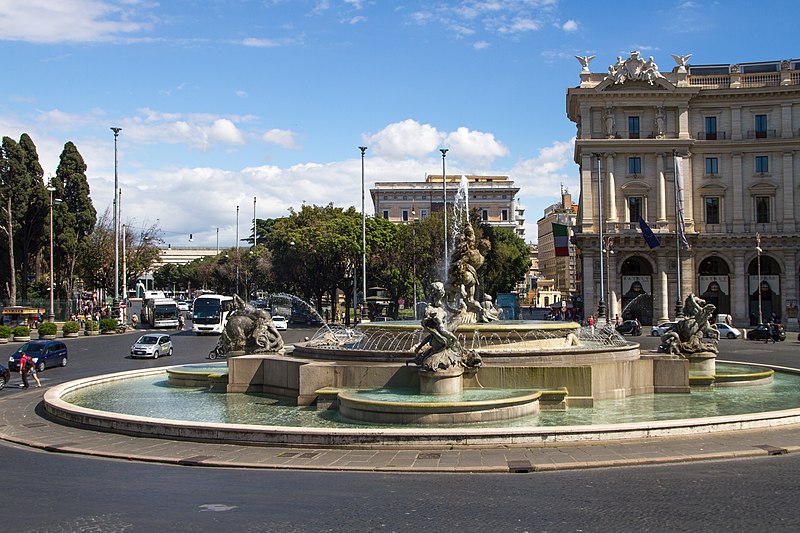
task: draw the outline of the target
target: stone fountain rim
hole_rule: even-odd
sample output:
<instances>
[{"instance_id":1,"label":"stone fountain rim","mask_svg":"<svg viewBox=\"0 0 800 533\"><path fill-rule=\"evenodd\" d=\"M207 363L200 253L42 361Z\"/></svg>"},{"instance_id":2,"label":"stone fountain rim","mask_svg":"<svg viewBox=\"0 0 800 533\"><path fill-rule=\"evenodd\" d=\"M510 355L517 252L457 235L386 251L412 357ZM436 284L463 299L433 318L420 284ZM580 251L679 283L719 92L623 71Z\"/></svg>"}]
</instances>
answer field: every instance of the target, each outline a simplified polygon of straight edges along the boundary
<instances>
[{"instance_id":1,"label":"stone fountain rim","mask_svg":"<svg viewBox=\"0 0 800 533\"><path fill-rule=\"evenodd\" d=\"M83 378L58 385L47 390L44 395L44 408L48 414L72 425L134 436L195 441L244 443L260 445L358 447L385 446L521 446L525 447L551 445L568 442L602 441L690 435L773 427L800 423L800 408L735 415L702 418L586 426L560 426L511 428L307 428L180 421L114 413L80 407L62 400L65 394L90 385L166 372L167 367L158 367ZM753 363L722 361L774 369L793 374L800 374L800 369Z\"/></svg>"}]
</instances>

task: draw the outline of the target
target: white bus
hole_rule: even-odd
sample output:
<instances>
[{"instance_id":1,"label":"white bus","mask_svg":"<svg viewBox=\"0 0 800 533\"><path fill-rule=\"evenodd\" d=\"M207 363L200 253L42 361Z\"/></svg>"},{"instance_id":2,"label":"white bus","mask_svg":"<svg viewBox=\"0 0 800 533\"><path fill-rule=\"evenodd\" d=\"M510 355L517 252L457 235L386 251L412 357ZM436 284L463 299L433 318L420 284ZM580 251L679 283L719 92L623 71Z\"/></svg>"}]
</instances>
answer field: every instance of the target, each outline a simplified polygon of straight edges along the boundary
<instances>
[{"instance_id":1,"label":"white bus","mask_svg":"<svg viewBox=\"0 0 800 533\"><path fill-rule=\"evenodd\" d=\"M196 335L209 334L222 334L229 315L234 310L234 304L233 297L216 294L206 294L196 298L193 303L192 330Z\"/></svg>"},{"instance_id":2,"label":"white bus","mask_svg":"<svg viewBox=\"0 0 800 533\"><path fill-rule=\"evenodd\" d=\"M169 298L153 298L148 300L144 310L145 315L144 321L152 327L157 328L177 328L179 324L179 314L176 301Z\"/></svg>"}]
</instances>

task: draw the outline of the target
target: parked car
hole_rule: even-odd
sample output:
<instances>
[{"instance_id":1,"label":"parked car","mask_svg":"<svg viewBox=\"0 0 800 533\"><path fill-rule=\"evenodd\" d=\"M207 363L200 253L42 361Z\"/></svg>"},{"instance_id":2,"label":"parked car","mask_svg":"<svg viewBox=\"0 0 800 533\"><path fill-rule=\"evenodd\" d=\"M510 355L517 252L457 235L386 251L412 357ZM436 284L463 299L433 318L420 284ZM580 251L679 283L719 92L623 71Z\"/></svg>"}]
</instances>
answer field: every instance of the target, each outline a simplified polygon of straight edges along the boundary
<instances>
[{"instance_id":1,"label":"parked car","mask_svg":"<svg viewBox=\"0 0 800 533\"><path fill-rule=\"evenodd\" d=\"M184 301L178 301L177 304L178 310L182 312L187 312L190 310L190 306L188 302Z\"/></svg>"},{"instance_id":2,"label":"parked car","mask_svg":"<svg viewBox=\"0 0 800 533\"><path fill-rule=\"evenodd\" d=\"M144 334L136 341L131 348L131 357L148 357L157 358L162 355L170 356L173 355L173 345L170 336L166 334Z\"/></svg>"},{"instance_id":3,"label":"parked car","mask_svg":"<svg viewBox=\"0 0 800 533\"><path fill-rule=\"evenodd\" d=\"M757 325L755 328L747 332L747 340L766 340L772 336L775 331L777 332L777 340L781 341L785 341L786 336L784 327L778 324L773 324L763 323Z\"/></svg>"},{"instance_id":4,"label":"parked car","mask_svg":"<svg viewBox=\"0 0 800 533\"><path fill-rule=\"evenodd\" d=\"M273 325L275 326L276 330L284 331L288 329L288 324L287 320L284 316L278 315L273 315L272 318Z\"/></svg>"},{"instance_id":5,"label":"parked car","mask_svg":"<svg viewBox=\"0 0 800 533\"><path fill-rule=\"evenodd\" d=\"M637 336L641 335L641 325L635 320L627 320L623 322L623 323L616 327L616 331L624 335L632 335Z\"/></svg>"},{"instance_id":6,"label":"parked car","mask_svg":"<svg viewBox=\"0 0 800 533\"><path fill-rule=\"evenodd\" d=\"M387 322L394 321L394 318L386 316L377 316L372 319L372 322Z\"/></svg>"},{"instance_id":7,"label":"parked car","mask_svg":"<svg viewBox=\"0 0 800 533\"><path fill-rule=\"evenodd\" d=\"M9 362L8 367L10 371L19 372L19 360L25 352L30 358L31 356L38 372L44 371L47 368L58 366L66 366L68 361L68 349L63 341L55 340L33 340L25 343L13 354L9 358Z\"/></svg>"},{"instance_id":8,"label":"parked car","mask_svg":"<svg viewBox=\"0 0 800 533\"><path fill-rule=\"evenodd\" d=\"M712 325L719 331L720 337L721 338L735 339L742 337L742 332L738 329L731 326L723 322Z\"/></svg>"},{"instance_id":9,"label":"parked car","mask_svg":"<svg viewBox=\"0 0 800 533\"><path fill-rule=\"evenodd\" d=\"M0 364L0 390L3 389L10 380L10 372L8 368Z\"/></svg>"},{"instance_id":10,"label":"parked car","mask_svg":"<svg viewBox=\"0 0 800 533\"><path fill-rule=\"evenodd\" d=\"M659 336L659 337L663 335L674 328L677 324L677 322L665 322L653 327L651 331L651 336Z\"/></svg>"}]
</instances>

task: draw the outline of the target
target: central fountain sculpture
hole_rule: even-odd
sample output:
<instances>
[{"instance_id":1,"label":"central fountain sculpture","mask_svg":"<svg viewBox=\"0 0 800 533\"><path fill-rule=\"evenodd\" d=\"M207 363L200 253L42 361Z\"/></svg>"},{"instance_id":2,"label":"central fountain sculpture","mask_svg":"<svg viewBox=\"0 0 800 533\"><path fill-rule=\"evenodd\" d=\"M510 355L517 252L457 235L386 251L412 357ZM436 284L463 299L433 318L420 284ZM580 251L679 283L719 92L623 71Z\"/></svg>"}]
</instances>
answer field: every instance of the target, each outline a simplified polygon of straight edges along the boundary
<instances>
[{"instance_id":1,"label":"central fountain sculpture","mask_svg":"<svg viewBox=\"0 0 800 533\"><path fill-rule=\"evenodd\" d=\"M266 310L257 308L244 302L238 295L234 295L234 303L236 308L229 317L224 329L216 346L208 356L212 359L222 357L264 353L284 353L284 341L272 322L271 316Z\"/></svg>"},{"instance_id":2,"label":"central fountain sculpture","mask_svg":"<svg viewBox=\"0 0 800 533\"><path fill-rule=\"evenodd\" d=\"M693 294L689 294L685 300L683 308L683 316L671 330L662 335L659 348L661 352L682 357L690 361L689 371L710 376L715 375L715 364L718 347L719 331L710 325L716 315L716 307ZM705 336L711 339L705 342Z\"/></svg>"}]
</instances>

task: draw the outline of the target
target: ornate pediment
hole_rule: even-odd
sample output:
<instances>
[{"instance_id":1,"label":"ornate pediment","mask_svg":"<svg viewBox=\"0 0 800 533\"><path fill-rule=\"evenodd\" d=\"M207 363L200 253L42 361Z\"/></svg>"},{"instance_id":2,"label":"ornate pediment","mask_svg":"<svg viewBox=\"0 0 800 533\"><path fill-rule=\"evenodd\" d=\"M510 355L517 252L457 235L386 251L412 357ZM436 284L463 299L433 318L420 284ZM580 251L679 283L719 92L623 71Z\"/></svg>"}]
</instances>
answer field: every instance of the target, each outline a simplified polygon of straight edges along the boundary
<instances>
[{"instance_id":1,"label":"ornate pediment","mask_svg":"<svg viewBox=\"0 0 800 533\"><path fill-rule=\"evenodd\" d=\"M617 56L617 64L609 66L607 79L612 79L615 84L622 84L628 81L644 81L651 85L655 80L663 77L654 61L651 55L647 61L640 58L638 51L633 51L628 59L622 61L622 56Z\"/></svg>"}]
</instances>

